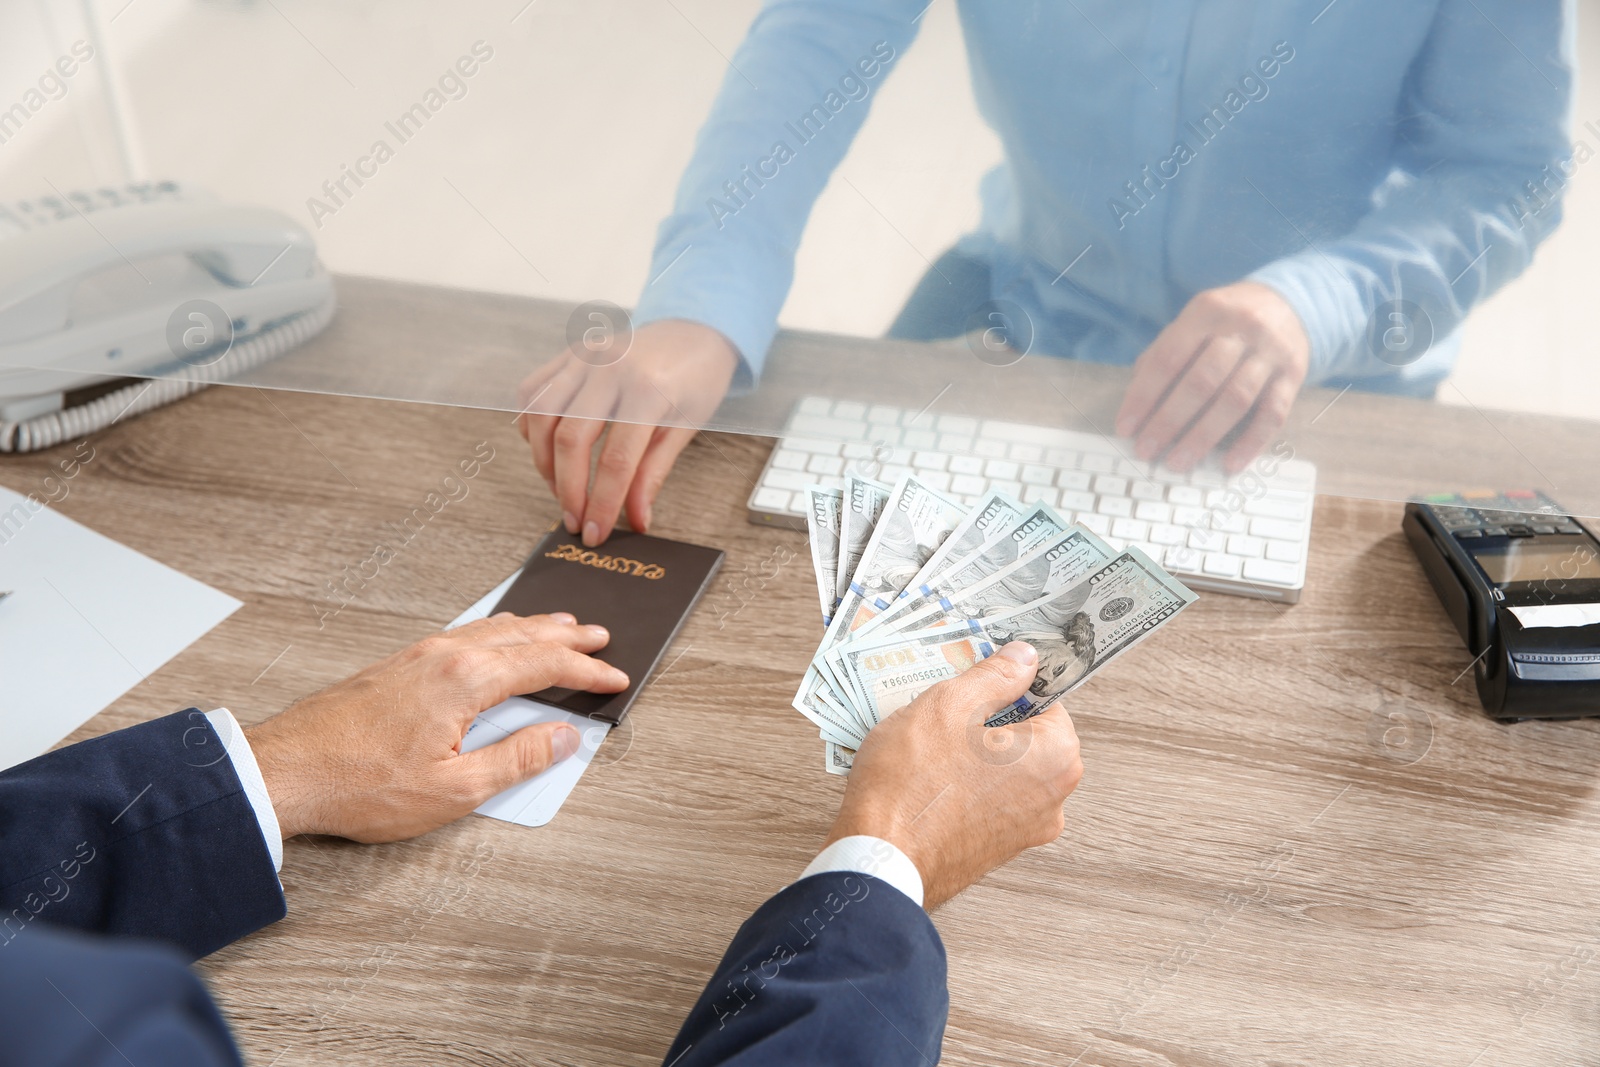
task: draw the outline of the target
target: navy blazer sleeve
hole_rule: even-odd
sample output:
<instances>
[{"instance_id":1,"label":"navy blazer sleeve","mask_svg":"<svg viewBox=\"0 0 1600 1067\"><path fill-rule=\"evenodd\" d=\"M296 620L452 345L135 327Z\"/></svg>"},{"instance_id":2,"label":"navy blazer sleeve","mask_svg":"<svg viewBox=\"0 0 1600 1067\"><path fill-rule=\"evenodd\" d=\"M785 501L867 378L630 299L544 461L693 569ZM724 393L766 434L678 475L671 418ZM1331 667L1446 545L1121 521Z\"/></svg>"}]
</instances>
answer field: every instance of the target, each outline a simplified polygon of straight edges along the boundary
<instances>
[{"instance_id":1,"label":"navy blazer sleeve","mask_svg":"<svg viewBox=\"0 0 1600 1067\"><path fill-rule=\"evenodd\" d=\"M887 883L868 875L829 871L803 879L774 896L742 926L668 1052L664 1063L679 1067L810 1064L928 1067L938 1061L948 1009L945 950L934 926L920 906Z\"/></svg>"},{"instance_id":2,"label":"navy blazer sleeve","mask_svg":"<svg viewBox=\"0 0 1600 1067\"><path fill-rule=\"evenodd\" d=\"M89 937L53 929L37 920L24 935L0 947L0 1067L125 1067L129 1064L169 1067L240 1067L240 1057L225 1024L204 987L177 952L165 946Z\"/></svg>"},{"instance_id":3,"label":"navy blazer sleeve","mask_svg":"<svg viewBox=\"0 0 1600 1067\"><path fill-rule=\"evenodd\" d=\"M221 741L201 711L192 709L65 747L0 773L0 953L42 922L93 932L138 936L168 942L192 957L201 957L284 916L285 901L256 817Z\"/></svg>"}]
</instances>

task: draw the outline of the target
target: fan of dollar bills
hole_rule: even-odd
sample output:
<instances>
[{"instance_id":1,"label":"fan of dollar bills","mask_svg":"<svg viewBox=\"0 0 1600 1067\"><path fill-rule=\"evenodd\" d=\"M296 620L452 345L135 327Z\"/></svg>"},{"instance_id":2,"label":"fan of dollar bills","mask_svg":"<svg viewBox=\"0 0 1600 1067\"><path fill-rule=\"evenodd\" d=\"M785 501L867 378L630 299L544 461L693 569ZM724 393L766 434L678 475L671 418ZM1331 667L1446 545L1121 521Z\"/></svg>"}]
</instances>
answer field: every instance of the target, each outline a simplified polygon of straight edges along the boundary
<instances>
[{"instance_id":1,"label":"fan of dollar bills","mask_svg":"<svg viewBox=\"0 0 1600 1067\"><path fill-rule=\"evenodd\" d=\"M1046 504L1022 504L1003 493L990 493L970 509L907 475L891 488L861 477L847 476L843 489L810 487L808 529L825 633L792 705L820 728L827 771L848 775L855 751L876 724L938 682L958 674L1013 639L1027 641L1039 651L1038 673L1028 693L987 721L989 726L1005 725L1035 715L1195 601L1196 595L1137 549L1118 552L1086 528L1069 523Z\"/></svg>"}]
</instances>

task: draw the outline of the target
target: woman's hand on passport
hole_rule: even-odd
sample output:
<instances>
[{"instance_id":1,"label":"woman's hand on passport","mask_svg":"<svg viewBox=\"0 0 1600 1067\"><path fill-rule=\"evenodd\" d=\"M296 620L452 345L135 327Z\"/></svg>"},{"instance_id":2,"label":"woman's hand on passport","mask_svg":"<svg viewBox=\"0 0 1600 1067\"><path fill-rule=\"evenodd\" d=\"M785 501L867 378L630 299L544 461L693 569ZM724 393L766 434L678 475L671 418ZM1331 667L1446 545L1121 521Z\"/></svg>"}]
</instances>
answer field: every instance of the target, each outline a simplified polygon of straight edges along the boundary
<instances>
[{"instance_id":1,"label":"woman's hand on passport","mask_svg":"<svg viewBox=\"0 0 1600 1067\"><path fill-rule=\"evenodd\" d=\"M462 740L477 714L513 696L556 686L601 693L619 692L628 686L627 675L591 655L607 645L609 635L602 627L581 625L568 613L525 617L504 613L423 639L349 678L297 702L279 715L245 729L285 839L304 833L329 834L369 843L399 840L420 835L464 816L486 800L578 751L580 737L568 723L547 723L527 727L498 742L468 753L459 752Z\"/></svg>"},{"instance_id":2,"label":"woman's hand on passport","mask_svg":"<svg viewBox=\"0 0 1600 1067\"><path fill-rule=\"evenodd\" d=\"M609 538L624 507L633 530L648 533L653 503L675 460L725 396L739 362L737 352L721 333L705 325L678 319L650 323L634 331L620 352L605 348L589 351L576 346L540 367L519 387L520 430L530 444L535 465L558 499L567 531L592 548ZM595 458L595 444L605 438Z\"/></svg>"}]
</instances>

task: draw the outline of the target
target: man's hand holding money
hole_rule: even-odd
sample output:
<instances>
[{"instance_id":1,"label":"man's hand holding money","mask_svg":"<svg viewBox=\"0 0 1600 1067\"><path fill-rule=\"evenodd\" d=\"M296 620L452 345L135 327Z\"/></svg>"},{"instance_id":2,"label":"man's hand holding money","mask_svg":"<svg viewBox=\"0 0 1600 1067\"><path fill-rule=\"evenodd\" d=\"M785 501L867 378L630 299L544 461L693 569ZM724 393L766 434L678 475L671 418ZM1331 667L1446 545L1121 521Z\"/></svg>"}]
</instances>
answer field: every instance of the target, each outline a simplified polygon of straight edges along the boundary
<instances>
[{"instance_id":1,"label":"man's hand holding money","mask_svg":"<svg viewBox=\"0 0 1600 1067\"><path fill-rule=\"evenodd\" d=\"M881 838L896 846L916 865L924 884L924 905L931 910L1026 849L1051 842L1064 830L1063 803L1083 775L1078 740L1070 717L1058 703L1030 719L1003 727L985 727L984 722L1026 693L1039 663L1033 647L1014 641L960 675L931 688L909 705L889 715L869 733L856 755L845 795L827 843L858 834Z\"/></svg>"}]
</instances>

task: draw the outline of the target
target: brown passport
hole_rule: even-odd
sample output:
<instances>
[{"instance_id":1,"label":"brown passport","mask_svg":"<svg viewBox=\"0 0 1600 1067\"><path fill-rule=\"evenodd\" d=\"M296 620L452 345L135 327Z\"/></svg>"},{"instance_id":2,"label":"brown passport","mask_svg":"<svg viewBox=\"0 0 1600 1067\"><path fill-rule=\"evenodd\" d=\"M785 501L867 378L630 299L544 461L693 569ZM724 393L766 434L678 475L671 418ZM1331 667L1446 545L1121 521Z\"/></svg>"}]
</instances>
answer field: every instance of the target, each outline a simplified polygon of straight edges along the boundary
<instances>
[{"instance_id":1,"label":"brown passport","mask_svg":"<svg viewBox=\"0 0 1600 1067\"><path fill-rule=\"evenodd\" d=\"M723 551L621 530L598 548L586 548L578 537L558 528L539 542L518 577L493 610L528 615L567 611L584 624L602 624L610 633L610 642L596 656L629 674L630 686L618 694L598 694L556 687L527 695L533 699L613 724L619 724L722 563Z\"/></svg>"}]
</instances>

